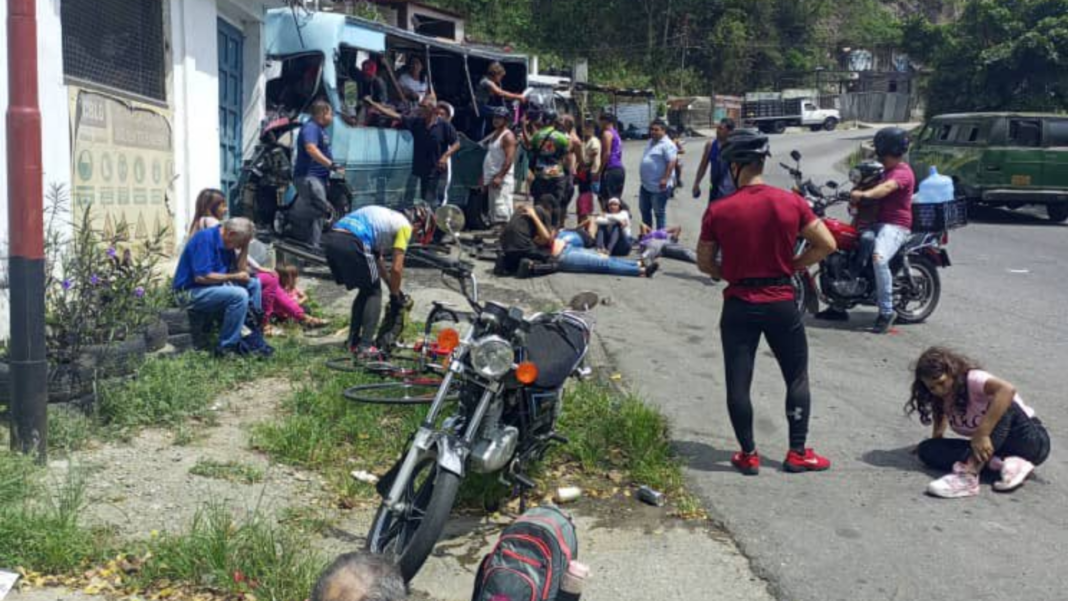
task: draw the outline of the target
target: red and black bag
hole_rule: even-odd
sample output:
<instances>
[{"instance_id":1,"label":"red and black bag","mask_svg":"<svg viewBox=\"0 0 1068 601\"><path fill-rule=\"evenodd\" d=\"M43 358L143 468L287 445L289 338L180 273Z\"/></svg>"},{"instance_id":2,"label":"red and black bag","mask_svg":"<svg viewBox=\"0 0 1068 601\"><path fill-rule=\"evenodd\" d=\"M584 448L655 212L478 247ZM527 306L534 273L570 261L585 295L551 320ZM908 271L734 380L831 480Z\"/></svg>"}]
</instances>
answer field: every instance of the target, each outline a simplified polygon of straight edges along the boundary
<instances>
[{"instance_id":1,"label":"red and black bag","mask_svg":"<svg viewBox=\"0 0 1068 601\"><path fill-rule=\"evenodd\" d=\"M555 601L565 574L571 561L578 558L578 546L575 528L569 515L554 506L544 506L530 509L505 529L493 550L480 565L472 601L495 601L502 598L511 601Z\"/></svg>"}]
</instances>

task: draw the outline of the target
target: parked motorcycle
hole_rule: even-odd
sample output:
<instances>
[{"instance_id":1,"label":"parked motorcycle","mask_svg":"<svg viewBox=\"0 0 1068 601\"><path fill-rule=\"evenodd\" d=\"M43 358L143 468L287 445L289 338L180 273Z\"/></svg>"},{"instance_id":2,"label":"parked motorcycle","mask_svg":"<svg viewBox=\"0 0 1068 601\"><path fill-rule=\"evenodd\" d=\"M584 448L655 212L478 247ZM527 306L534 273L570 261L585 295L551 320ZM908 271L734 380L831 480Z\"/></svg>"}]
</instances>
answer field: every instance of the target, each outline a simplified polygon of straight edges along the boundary
<instances>
[{"instance_id":1,"label":"parked motorcycle","mask_svg":"<svg viewBox=\"0 0 1068 601\"><path fill-rule=\"evenodd\" d=\"M803 196L830 231L839 249L823 260L814 274L810 271L798 272L794 284L798 306L804 312L818 313L820 300L834 308L845 310L858 306L876 306L877 300L873 265L869 257L860 270L855 267L859 262L855 256L860 246L862 233L857 224L858 211L864 210L850 205L852 224L826 215L831 206L850 203L850 193L831 180L821 186L804 177L800 166L801 154L795 150L791 154L796 167L780 163L795 181L794 190ZM940 300L941 286L938 269L949 267L951 263L946 247L948 240L948 232L914 232L890 263L893 280L893 299L898 322L907 324L924 322L935 310ZM882 168L875 163L851 169L850 181L857 189L864 189L879 182ZM797 250L798 255L807 248L808 242L800 238Z\"/></svg>"},{"instance_id":2,"label":"parked motorcycle","mask_svg":"<svg viewBox=\"0 0 1068 601\"><path fill-rule=\"evenodd\" d=\"M383 498L367 537L367 547L373 553L385 555L397 563L405 579L410 581L422 566L444 529L463 478L469 473L499 474L500 480L523 493L536 485L527 475L528 468L542 457L552 444L568 442L555 429L561 409L563 387L569 376L582 374L592 328L588 311L598 300L595 294L585 293L573 299L569 310L525 316L521 309L477 300L477 282L469 269L459 267L442 271L458 282L474 313L473 323L462 338L449 329L455 342L446 373L423 424L411 438L404 454L378 484L378 492ZM459 397L451 415L440 421L451 399ZM445 332L438 343L447 345Z\"/></svg>"}]
</instances>

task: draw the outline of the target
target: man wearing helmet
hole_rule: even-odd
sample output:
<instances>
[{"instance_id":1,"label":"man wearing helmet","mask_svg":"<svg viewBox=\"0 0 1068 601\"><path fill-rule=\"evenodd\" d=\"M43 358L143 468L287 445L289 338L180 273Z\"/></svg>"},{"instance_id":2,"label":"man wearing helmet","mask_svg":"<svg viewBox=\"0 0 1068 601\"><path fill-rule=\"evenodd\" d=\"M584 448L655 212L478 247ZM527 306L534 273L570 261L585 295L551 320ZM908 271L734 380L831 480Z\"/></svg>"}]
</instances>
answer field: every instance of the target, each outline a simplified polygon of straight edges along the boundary
<instances>
[{"instance_id":1,"label":"man wearing helmet","mask_svg":"<svg viewBox=\"0 0 1068 601\"><path fill-rule=\"evenodd\" d=\"M323 245L328 264L336 283L345 285L347 290L359 289L352 306L348 347L365 358L379 354L374 344L381 313L382 296L380 281L386 271L382 258L383 254L393 251L387 282L390 292L390 316L394 318L404 309L405 298L401 290L404 268L405 253L412 235L412 224L404 214L381 206L367 206L350 213L335 223L332 230L323 236Z\"/></svg>"},{"instance_id":2,"label":"man wearing helmet","mask_svg":"<svg viewBox=\"0 0 1068 601\"><path fill-rule=\"evenodd\" d=\"M511 219L514 208L513 195L515 185L514 166L517 144L515 135L508 127L511 122L511 113L506 107L498 106L490 108L494 130L481 144L488 150L483 161L482 186L487 190L492 221L496 226L505 224Z\"/></svg>"},{"instance_id":3,"label":"man wearing helmet","mask_svg":"<svg viewBox=\"0 0 1068 601\"><path fill-rule=\"evenodd\" d=\"M767 137L752 128L732 131L722 152L737 192L710 205L704 215L698 250L698 267L704 274L728 280L720 323L725 367L728 410L741 450L730 459L733 466L745 475L758 474L760 461L753 435L753 413L750 392L756 352L762 335L773 351L786 384L786 412L789 424L789 450L783 465L790 472L818 471L830 468L830 461L806 447L810 402L808 377L808 345L801 314L795 300L793 276L834 252L836 246L832 235L800 196L765 184L762 177L766 158L771 155ZM797 257L794 252L799 235L811 243L807 250Z\"/></svg>"},{"instance_id":4,"label":"man wearing helmet","mask_svg":"<svg viewBox=\"0 0 1068 601\"><path fill-rule=\"evenodd\" d=\"M858 204L872 202L876 204L876 215L874 224L875 240L871 255L874 271L879 315L872 329L873 333L884 334L890 330L896 315L893 304L893 278L890 268L890 262L911 235L912 215L911 210L915 179L912 169L904 160L910 144L909 136L902 128L888 127L877 132L874 141L876 155L884 170L880 184L866 189L854 189L851 195L851 203ZM833 310L821 312L821 317L844 321L848 316L845 311Z\"/></svg>"}]
</instances>

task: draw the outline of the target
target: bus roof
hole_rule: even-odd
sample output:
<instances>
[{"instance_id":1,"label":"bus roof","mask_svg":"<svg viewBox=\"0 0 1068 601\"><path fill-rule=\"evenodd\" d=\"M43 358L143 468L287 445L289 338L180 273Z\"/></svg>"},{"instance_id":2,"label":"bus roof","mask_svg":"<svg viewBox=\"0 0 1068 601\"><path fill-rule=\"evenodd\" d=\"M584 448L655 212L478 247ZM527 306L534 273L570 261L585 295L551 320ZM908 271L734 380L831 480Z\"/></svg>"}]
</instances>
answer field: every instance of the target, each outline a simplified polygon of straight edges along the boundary
<instances>
[{"instance_id":1,"label":"bus roof","mask_svg":"<svg viewBox=\"0 0 1068 601\"><path fill-rule=\"evenodd\" d=\"M527 57L486 46L456 43L426 36L362 18L323 12L305 12L299 9L279 8L268 10L266 32L268 56L281 56L313 52L320 52L329 57L340 44L380 54L385 51L387 37L406 42L406 46L440 50L456 54L509 63L527 64Z\"/></svg>"}]
</instances>

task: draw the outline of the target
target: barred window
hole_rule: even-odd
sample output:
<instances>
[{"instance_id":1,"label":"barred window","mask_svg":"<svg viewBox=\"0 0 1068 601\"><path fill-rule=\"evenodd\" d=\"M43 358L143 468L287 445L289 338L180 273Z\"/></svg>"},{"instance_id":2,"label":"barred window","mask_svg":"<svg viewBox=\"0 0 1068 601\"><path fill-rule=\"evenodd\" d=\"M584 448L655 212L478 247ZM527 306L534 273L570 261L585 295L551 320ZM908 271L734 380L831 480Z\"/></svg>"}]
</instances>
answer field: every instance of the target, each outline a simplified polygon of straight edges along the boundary
<instances>
[{"instance_id":1,"label":"barred window","mask_svg":"<svg viewBox=\"0 0 1068 601\"><path fill-rule=\"evenodd\" d=\"M163 12L162 0L65 0L61 4L64 70L66 76L153 99L165 100L165 82Z\"/></svg>"}]
</instances>

